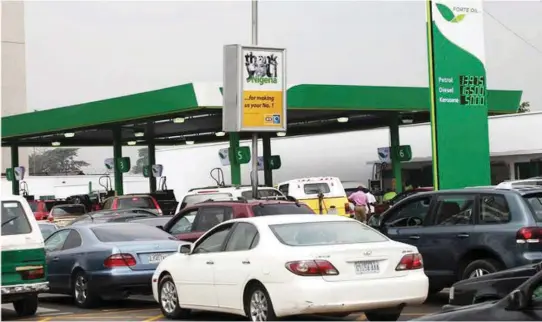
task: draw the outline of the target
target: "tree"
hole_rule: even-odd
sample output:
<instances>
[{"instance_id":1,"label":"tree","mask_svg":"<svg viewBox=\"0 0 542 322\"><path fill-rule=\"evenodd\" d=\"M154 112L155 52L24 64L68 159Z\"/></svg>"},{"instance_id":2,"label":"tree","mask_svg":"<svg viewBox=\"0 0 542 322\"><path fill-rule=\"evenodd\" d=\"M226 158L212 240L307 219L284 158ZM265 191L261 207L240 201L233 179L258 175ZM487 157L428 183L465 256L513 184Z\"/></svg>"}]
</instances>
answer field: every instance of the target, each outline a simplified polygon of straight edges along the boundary
<instances>
[{"instance_id":1,"label":"tree","mask_svg":"<svg viewBox=\"0 0 542 322\"><path fill-rule=\"evenodd\" d=\"M143 168L147 165L148 165L148 149L146 148L142 148L138 149L138 159L132 171L134 174L138 174L143 172Z\"/></svg>"},{"instance_id":2,"label":"tree","mask_svg":"<svg viewBox=\"0 0 542 322\"><path fill-rule=\"evenodd\" d=\"M61 174L84 174L81 168L85 167L90 165L85 161L77 160L78 152L79 148L54 148L56 149L42 150L43 151L35 150L29 157L29 174L32 175L46 174L50 175Z\"/></svg>"},{"instance_id":3,"label":"tree","mask_svg":"<svg viewBox=\"0 0 542 322\"><path fill-rule=\"evenodd\" d=\"M521 113L530 112L530 102L526 101L521 103L518 109L518 113Z\"/></svg>"}]
</instances>

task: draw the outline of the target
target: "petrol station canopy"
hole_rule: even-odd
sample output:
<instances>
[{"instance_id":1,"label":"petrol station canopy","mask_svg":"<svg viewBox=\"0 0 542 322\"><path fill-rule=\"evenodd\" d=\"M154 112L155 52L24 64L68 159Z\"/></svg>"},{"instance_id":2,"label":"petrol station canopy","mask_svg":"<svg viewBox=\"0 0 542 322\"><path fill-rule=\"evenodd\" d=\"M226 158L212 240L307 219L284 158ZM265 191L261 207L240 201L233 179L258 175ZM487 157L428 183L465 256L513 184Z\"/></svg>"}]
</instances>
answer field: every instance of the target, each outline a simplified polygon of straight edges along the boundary
<instances>
[{"instance_id":1,"label":"petrol station canopy","mask_svg":"<svg viewBox=\"0 0 542 322\"><path fill-rule=\"evenodd\" d=\"M113 142L112 128L121 126L123 145L131 141L139 145L147 145L147 140L153 138L156 145L179 145L191 141L198 143L207 143L227 140L222 131L222 95L220 84L191 83L157 90L75 105L2 117L2 146L36 147L51 146L53 142L60 142L60 146L111 146ZM288 136L320 134L389 126L389 117L397 112L416 123L429 121L429 88L417 87L387 87L315 84L302 84L289 87L287 94L288 106ZM489 90L488 98L489 114L516 113L521 100L522 91L508 90ZM250 134L241 133L241 139L248 139ZM153 133L149 133L149 124L153 124ZM73 137L66 137L65 133L74 133Z\"/></svg>"}]
</instances>

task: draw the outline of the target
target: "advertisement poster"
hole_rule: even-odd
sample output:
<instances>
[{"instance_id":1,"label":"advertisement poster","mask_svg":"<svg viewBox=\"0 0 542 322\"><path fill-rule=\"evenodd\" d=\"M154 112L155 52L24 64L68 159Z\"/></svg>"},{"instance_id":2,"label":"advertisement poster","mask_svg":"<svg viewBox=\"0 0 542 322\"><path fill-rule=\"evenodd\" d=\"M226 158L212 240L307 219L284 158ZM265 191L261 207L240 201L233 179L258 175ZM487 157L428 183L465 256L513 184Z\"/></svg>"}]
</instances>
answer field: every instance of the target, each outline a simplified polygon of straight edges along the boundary
<instances>
[{"instance_id":1,"label":"advertisement poster","mask_svg":"<svg viewBox=\"0 0 542 322\"><path fill-rule=\"evenodd\" d=\"M427 1L427 31L431 103L431 123L434 188L439 189L449 189L490 184L490 161L488 132L487 83L485 63L483 12L482 0L457 1L453 0Z\"/></svg>"}]
</instances>

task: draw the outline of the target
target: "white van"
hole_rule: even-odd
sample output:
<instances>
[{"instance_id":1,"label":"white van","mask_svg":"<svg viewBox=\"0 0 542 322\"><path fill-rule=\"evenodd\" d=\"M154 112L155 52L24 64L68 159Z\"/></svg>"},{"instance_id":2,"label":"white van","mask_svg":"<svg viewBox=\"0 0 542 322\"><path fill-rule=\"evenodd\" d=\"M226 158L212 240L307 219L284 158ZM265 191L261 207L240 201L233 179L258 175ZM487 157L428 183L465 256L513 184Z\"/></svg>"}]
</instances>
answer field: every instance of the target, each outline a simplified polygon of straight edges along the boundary
<instances>
[{"instance_id":1,"label":"white van","mask_svg":"<svg viewBox=\"0 0 542 322\"><path fill-rule=\"evenodd\" d=\"M175 214L179 213L184 207L209 200L218 201L226 201L244 199L249 200L253 199L252 190L252 186L224 186L218 187L215 186L211 187L193 188L184 196L182 200L177 206ZM274 188L261 186L262 187L258 187L258 197L262 199L281 200L287 200L286 196L278 190Z\"/></svg>"},{"instance_id":2,"label":"white van","mask_svg":"<svg viewBox=\"0 0 542 322\"><path fill-rule=\"evenodd\" d=\"M294 179L277 184L277 188L285 195L293 197L305 203L317 214L335 214L345 216L351 215L349 202L344 188L339 178L335 177L311 177L307 178Z\"/></svg>"},{"instance_id":3,"label":"white van","mask_svg":"<svg viewBox=\"0 0 542 322\"><path fill-rule=\"evenodd\" d=\"M42 234L32 211L26 199L19 196L1 196L1 253L2 259L1 263L2 271L1 287L2 303L12 303L18 316L23 317L35 315L38 307L38 294L48 290L46 259Z\"/></svg>"}]
</instances>

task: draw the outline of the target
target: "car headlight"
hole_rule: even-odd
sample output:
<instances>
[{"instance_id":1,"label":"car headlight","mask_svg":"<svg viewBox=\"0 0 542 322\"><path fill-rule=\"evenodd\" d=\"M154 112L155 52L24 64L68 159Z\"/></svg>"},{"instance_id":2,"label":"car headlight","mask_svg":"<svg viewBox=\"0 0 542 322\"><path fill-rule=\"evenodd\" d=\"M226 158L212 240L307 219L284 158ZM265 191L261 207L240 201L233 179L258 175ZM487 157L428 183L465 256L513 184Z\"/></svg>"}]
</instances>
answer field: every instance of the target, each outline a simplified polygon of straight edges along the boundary
<instances>
[{"instance_id":1,"label":"car headlight","mask_svg":"<svg viewBox=\"0 0 542 322\"><path fill-rule=\"evenodd\" d=\"M454 300L454 292L455 290L453 286L452 286L449 291L449 299L450 301Z\"/></svg>"}]
</instances>

